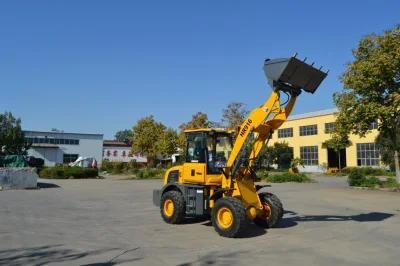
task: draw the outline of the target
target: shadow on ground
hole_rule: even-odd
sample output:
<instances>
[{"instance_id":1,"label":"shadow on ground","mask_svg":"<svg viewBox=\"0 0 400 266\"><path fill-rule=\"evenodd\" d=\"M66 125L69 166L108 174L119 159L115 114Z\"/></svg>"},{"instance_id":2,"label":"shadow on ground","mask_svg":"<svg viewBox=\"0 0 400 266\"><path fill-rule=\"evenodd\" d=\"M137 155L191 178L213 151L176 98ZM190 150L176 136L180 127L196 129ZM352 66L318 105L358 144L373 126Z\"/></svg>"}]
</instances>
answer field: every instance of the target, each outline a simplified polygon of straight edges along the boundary
<instances>
[{"instance_id":1,"label":"shadow on ground","mask_svg":"<svg viewBox=\"0 0 400 266\"><path fill-rule=\"evenodd\" d=\"M285 216L279 223L275 228L287 228L295 226L299 223L306 222L336 222L345 221L368 222L379 222L387 219L395 215L390 213L374 212L367 213L347 216L343 215L299 215L295 212L291 211L285 211ZM266 234L266 230L260 227L253 224L249 224L249 225L243 233L239 238L248 238L260 236ZM205 226L213 226L210 220L206 218L189 218L184 220L184 224L189 224L200 223Z\"/></svg>"},{"instance_id":2,"label":"shadow on ground","mask_svg":"<svg viewBox=\"0 0 400 266\"><path fill-rule=\"evenodd\" d=\"M300 222L308 222L312 221L323 222L335 222L346 221L367 222L379 222L389 218L395 214L388 213L376 212L372 212L363 214L351 215L347 216L343 215L307 215L301 216L294 212L290 211L285 211L285 214L292 215L292 216L283 218L278 225L277 228L286 228L296 226Z\"/></svg>"},{"instance_id":3,"label":"shadow on ground","mask_svg":"<svg viewBox=\"0 0 400 266\"><path fill-rule=\"evenodd\" d=\"M238 238L250 238L260 236L266 234L266 230L251 223L246 228ZM195 217L197 218L186 218L183 223L184 224L193 224L198 223L205 226L212 226L212 222L207 218Z\"/></svg>"},{"instance_id":4,"label":"shadow on ground","mask_svg":"<svg viewBox=\"0 0 400 266\"><path fill-rule=\"evenodd\" d=\"M235 252L210 252L205 255L199 257L197 260L190 262L180 264L177 266L186 266L205 265L237 265L238 261L238 257L241 255L249 252L243 251L237 251Z\"/></svg>"},{"instance_id":5,"label":"shadow on ground","mask_svg":"<svg viewBox=\"0 0 400 266\"><path fill-rule=\"evenodd\" d=\"M38 182L37 185L37 186L39 189L54 188L59 188L61 187L55 184L51 183Z\"/></svg>"},{"instance_id":6,"label":"shadow on ground","mask_svg":"<svg viewBox=\"0 0 400 266\"><path fill-rule=\"evenodd\" d=\"M41 246L29 248L13 249L0 251L0 265L16 266L33 265L45 265L49 263L54 263L69 262L90 256L98 255L107 252L119 250L115 248L102 249L84 252L65 248L62 248L62 245L55 245L51 246ZM131 262L143 259L143 257L136 257L128 259L117 259L122 255L128 252L135 250L139 248L125 251L110 259L104 262L91 263L85 265L95 266L109 266L125 262ZM68 264L74 264L73 262Z\"/></svg>"},{"instance_id":7,"label":"shadow on ground","mask_svg":"<svg viewBox=\"0 0 400 266\"><path fill-rule=\"evenodd\" d=\"M388 213L376 212L372 212L363 214L351 215L347 216L343 215L298 215L296 212L284 210L285 217L273 228L287 228L295 226L302 222L333 222L346 221L369 222L379 222L389 218L395 214ZM263 228L259 227L252 223L251 222L247 228L244 231L238 238L250 238L260 236L265 234L268 232ZM200 224L206 226L212 226L212 223L209 218L205 217L196 217L194 218L186 218L182 224Z\"/></svg>"}]
</instances>

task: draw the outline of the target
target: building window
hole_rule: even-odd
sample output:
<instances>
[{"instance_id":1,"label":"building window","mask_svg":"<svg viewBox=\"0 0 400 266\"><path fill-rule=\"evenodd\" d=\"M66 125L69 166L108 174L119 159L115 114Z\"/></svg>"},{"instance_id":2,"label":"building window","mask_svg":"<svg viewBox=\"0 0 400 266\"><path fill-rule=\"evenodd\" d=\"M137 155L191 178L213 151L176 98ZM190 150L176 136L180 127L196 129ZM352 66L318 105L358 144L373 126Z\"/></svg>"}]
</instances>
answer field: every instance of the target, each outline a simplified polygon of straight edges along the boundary
<instances>
[{"instance_id":1,"label":"building window","mask_svg":"<svg viewBox=\"0 0 400 266\"><path fill-rule=\"evenodd\" d=\"M300 147L300 157L305 165L318 165L318 146L302 146L304 147Z\"/></svg>"},{"instance_id":2,"label":"building window","mask_svg":"<svg viewBox=\"0 0 400 266\"><path fill-rule=\"evenodd\" d=\"M328 134L333 132L335 128L335 123L333 122L329 122L331 123L325 123L325 133Z\"/></svg>"},{"instance_id":3,"label":"building window","mask_svg":"<svg viewBox=\"0 0 400 266\"><path fill-rule=\"evenodd\" d=\"M370 126L369 127L370 130L377 129L378 129L378 124L376 119L375 121L371 122Z\"/></svg>"},{"instance_id":4,"label":"building window","mask_svg":"<svg viewBox=\"0 0 400 266\"><path fill-rule=\"evenodd\" d=\"M285 128L281 129L278 129L278 138L282 138L293 137L293 128Z\"/></svg>"},{"instance_id":5,"label":"building window","mask_svg":"<svg viewBox=\"0 0 400 266\"><path fill-rule=\"evenodd\" d=\"M123 157L126 157L126 151L123 151L122 154Z\"/></svg>"},{"instance_id":6,"label":"building window","mask_svg":"<svg viewBox=\"0 0 400 266\"><path fill-rule=\"evenodd\" d=\"M357 145L356 143L357 153L357 165L360 166L379 166L380 160L379 155L379 151L375 143L358 143Z\"/></svg>"},{"instance_id":7,"label":"building window","mask_svg":"<svg viewBox=\"0 0 400 266\"><path fill-rule=\"evenodd\" d=\"M317 135L318 133L317 126L316 124L314 125L300 126L300 136Z\"/></svg>"},{"instance_id":8,"label":"building window","mask_svg":"<svg viewBox=\"0 0 400 266\"><path fill-rule=\"evenodd\" d=\"M110 150L107 150L106 155L107 153L107 157L110 157L111 153Z\"/></svg>"},{"instance_id":9,"label":"building window","mask_svg":"<svg viewBox=\"0 0 400 266\"><path fill-rule=\"evenodd\" d=\"M117 157L118 153L118 151L116 150L113 151L113 156L116 157Z\"/></svg>"},{"instance_id":10,"label":"building window","mask_svg":"<svg viewBox=\"0 0 400 266\"><path fill-rule=\"evenodd\" d=\"M79 156L78 154L64 154L63 157L63 163L66 164L76 161Z\"/></svg>"},{"instance_id":11,"label":"building window","mask_svg":"<svg viewBox=\"0 0 400 266\"><path fill-rule=\"evenodd\" d=\"M38 144L46 143L48 144L52 144L71 145L79 145L79 139L67 139L57 138L39 137L26 137L26 139L29 143Z\"/></svg>"}]
</instances>

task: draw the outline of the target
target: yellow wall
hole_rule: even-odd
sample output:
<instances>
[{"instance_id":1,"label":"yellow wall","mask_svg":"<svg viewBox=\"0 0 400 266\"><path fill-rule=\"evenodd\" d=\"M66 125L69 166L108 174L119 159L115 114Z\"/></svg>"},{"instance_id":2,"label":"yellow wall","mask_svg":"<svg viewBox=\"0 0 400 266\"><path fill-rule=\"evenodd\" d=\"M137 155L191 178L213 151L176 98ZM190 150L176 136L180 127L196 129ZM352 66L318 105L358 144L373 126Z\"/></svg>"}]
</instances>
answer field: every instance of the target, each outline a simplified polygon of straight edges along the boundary
<instances>
[{"instance_id":1,"label":"yellow wall","mask_svg":"<svg viewBox=\"0 0 400 266\"><path fill-rule=\"evenodd\" d=\"M318 159L319 169L313 169L314 167L309 168L308 170L323 171L321 165L327 164L328 156L327 149L322 147L322 144L327 140L331 138L331 135L325 133L325 123L334 122L335 120L335 116L333 112L329 113L317 112L315 114L311 113L302 115L297 115L290 118L280 127L280 129L293 127L293 137L283 138L278 138L278 129L274 134L268 145L272 145L276 142L287 142L290 147L293 147L294 157L300 157L300 146L318 146ZM377 130L373 130L363 138L361 138L355 135L351 135L350 138L352 145L346 149L346 163L347 167L357 166L357 158L356 143L373 143L378 133ZM300 136L299 126L312 125L317 123L318 135ZM295 118L300 116L304 118Z\"/></svg>"}]
</instances>

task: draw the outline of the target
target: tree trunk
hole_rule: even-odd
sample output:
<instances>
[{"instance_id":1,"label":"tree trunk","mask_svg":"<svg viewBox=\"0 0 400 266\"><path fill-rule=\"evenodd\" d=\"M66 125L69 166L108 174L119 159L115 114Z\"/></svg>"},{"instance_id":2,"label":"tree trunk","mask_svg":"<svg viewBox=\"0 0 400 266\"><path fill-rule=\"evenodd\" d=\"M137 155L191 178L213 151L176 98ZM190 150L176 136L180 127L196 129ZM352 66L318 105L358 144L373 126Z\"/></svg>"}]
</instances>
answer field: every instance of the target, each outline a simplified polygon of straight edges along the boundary
<instances>
[{"instance_id":1,"label":"tree trunk","mask_svg":"<svg viewBox=\"0 0 400 266\"><path fill-rule=\"evenodd\" d=\"M394 162L395 166L396 178L397 182L400 183L400 170L399 159L399 155L397 150L395 150L394 153Z\"/></svg>"},{"instance_id":2,"label":"tree trunk","mask_svg":"<svg viewBox=\"0 0 400 266\"><path fill-rule=\"evenodd\" d=\"M341 162L340 149L338 152L338 160L339 168L339 172L341 172Z\"/></svg>"},{"instance_id":3,"label":"tree trunk","mask_svg":"<svg viewBox=\"0 0 400 266\"><path fill-rule=\"evenodd\" d=\"M155 156L148 155L147 158L147 166L151 168L154 168L156 165L156 160Z\"/></svg>"}]
</instances>

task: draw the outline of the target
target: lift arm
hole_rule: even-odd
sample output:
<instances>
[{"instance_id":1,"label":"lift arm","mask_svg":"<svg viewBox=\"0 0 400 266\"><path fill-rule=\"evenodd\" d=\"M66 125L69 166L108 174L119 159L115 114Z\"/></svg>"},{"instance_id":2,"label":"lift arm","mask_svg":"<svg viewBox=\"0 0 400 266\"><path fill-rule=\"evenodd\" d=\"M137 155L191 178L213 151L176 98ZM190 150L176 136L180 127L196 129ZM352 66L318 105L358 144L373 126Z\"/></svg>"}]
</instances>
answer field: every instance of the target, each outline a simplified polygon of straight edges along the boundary
<instances>
[{"instance_id":1,"label":"lift arm","mask_svg":"<svg viewBox=\"0 0 400 266\"><path fill-rule=\"evenodd\" d=\"M273 88L273 92L267 101L259 107L255 108L241 125L234 145L225 170L226 175L232 178L236 177L241 166L245 166L249 169L253 165L255 160L259 155L264 146L270 138L273 131L279 128L287 119L292 110L298 95L303 91L314 93L327 74L319 69L314 68L313 65L309 65L303 61L298 60L295 56L287 59L266 60L264 64L264 71L270 84ZM284 92L288 97L287 101L282 104L280 95ZM232 187L229 179L225 187Z\"/></svg>"},{"instance_id":2,"label":"lift arm","mask_svg":"<svg viewBox=\"0 0 400 266\"><path fill-rule=\"evenodd\" d=\"M232 177L236 175L238 169L244 162L252 166L262 149L273 132L277 129L285 122L291 111L296 101L297 96L289 96L287 103L282 107L280 97L281 92L277 91L272 91L272 94L268 100L261 106L254 109L243 123L240 129L227 164L227 168L231 170L230 172Z\"/></svg>"},{"instance_id":3,"label":"lift arm","mask_svg":"<svg viewBox=\"0 0 400 266\"><path fill-rule=\"evenodd\" d=\"M286 121L292 110L298 96L292 96L288 94L288 98L285 104L281 106L280 92L275 92L270 96L277 98L275 104L268 117L272 118L261 124L257 127L255 127L253 133L255 138L249 155L249 166L252 167L258 157L264 146L268 144L269 139L271 138L274 131L276 130Z\"/></svg>"}]
</instances>

